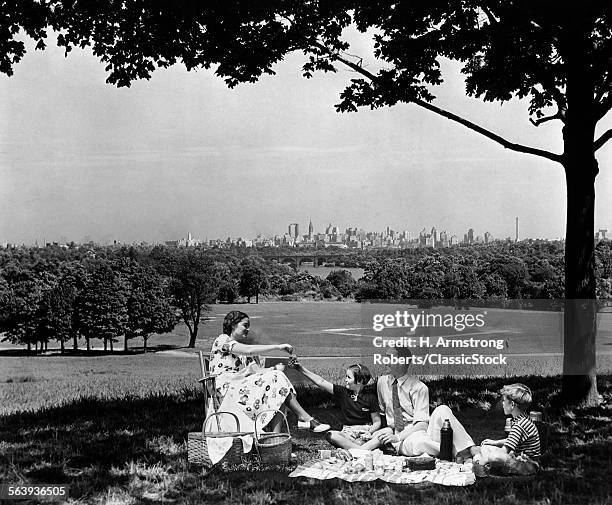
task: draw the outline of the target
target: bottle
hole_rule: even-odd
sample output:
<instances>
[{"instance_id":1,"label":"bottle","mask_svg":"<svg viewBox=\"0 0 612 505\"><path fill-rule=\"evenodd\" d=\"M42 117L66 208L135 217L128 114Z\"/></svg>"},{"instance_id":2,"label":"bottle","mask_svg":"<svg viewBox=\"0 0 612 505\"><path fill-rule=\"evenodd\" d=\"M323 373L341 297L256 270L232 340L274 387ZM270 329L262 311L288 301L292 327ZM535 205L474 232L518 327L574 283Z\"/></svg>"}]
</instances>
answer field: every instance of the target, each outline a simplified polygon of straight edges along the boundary
<instances>
[{"instance_id":1,"label":"bottle","mask_svg":"<svg viewBox=\"0 0 612 505\"><path fill-rule=\"evenodd\" d=\"M451 427L449 419L446 419L444 422L440 431L440 450L439 459L441 460L452 461L453 459L452 451L453 445L453 431Z\"/></svg>"},{"instance_id":2,"label":"bottle","mask_svg":"<svg viewBox=\"0 0 612 505\"><path fill-rule=\"evenodd\" d=\"M506 438L508 438L511 430L512 424L512 419L511 417L507 417L505 423L504 431L505 437Z\"/></svg>"},{"instance_id":3,"label":"bottle","mask_svg":"<svg viewBox=\"0 0 612 505\"><path fill-rule=\"evenodd\" d=\"M365 467L366 471L370 471L374 469L373 457L371 452L365 456Z\"/></svg>"},{"instance_id":4,"label":"bottle","mask_svg":"<svg viewBox=\"0 0 612 505\"><path fill-rule=\"evenodd\" d=\"M548 447L549 438L550 432L550 425L543 422L542 412L538 411L531 411L529 415L530 420L534 423L538 431L540 440L540 447L541 453L547 452Z\"/></svg>"}]
</instances>

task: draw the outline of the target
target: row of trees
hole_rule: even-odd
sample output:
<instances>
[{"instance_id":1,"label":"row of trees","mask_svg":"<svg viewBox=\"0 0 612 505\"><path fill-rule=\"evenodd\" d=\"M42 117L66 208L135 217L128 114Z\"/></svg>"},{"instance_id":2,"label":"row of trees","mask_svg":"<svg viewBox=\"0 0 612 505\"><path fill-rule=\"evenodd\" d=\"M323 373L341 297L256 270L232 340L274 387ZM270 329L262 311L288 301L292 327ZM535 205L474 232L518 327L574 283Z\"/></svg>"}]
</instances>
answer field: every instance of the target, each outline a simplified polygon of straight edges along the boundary
<instances>
[{"instance_id":1,"label":"row of trees","mask_svg":"<svg viewBox=\"0 0 612 505\"><path fill-rule=\"evenodd\" d=\"M79 339L84 338L88 351L94 339L102 340L105 350L121 340L127 352L130 340L141 338L146 352L148 338L153 334L170 332L180 320L189 330L189 347L194 347L202 319L210 304L218 302L234 302L240 297L250 303L252 296L258 302L260 293L288 300L306 296L318 299L352 295L340 282L337 290L331 282L277 263L267 264L257 258L244 258L233 252L210 252L192 249L152 248L80 248L75 246L66 250L58 247L8 249L0 252L0 332L2 339L36 349L45 349L50 341L58 341L63 352L68 342L77 350Z\"/></svg>"},{"instance_id":2,"label":"row of trees","mask_svg":"<svg viewBox=\"0 0 612 505\"><path fill-rule=\"evenodd\" d=\"M563 245L540 242L466 247L441 250L355 252L352 262L365 265L363 278L356 281L348 270L332 271L325 280L276 261L265 261L255 254L248 254L243 251L230 251L165 248L97 248L73 247L67 250L56 247L8 249L0 252L0 330L8 341L42 349L51 341L58 341L63 349L69 341L77 349L79 338L85 339L88 351L92 340L101 339L105 349L121 339L127 352L130 340L141 338L146 351L149 335L170 332L180 320L185 323L190 333L189 346L194 348L203 315L211 303L259 300L260 295L282 300L354 298L358 300L377 299L435 298L489 300L526 299L562 299L564 291ZM596 246L597 289L599 298L612 299L612 243L604 240Z\"/></svg>"},{"instance_id":3,"label":"row of trees","mask_svg":"<svg viewBox=\"0 0 612 505\"><path fill-rule=\"evenodd\" d=\"M0 278L0 331L5 332L4 339L14 343L27 345L28 350L46 348L50 341L58 341L63 352L69 341L76 350L80 338L84 338L88 351L94 339L103 341L105 351L122 337L127 352L129 340L142 338L145 349L149 335L171 331L177 323L175 303L171 296L171 282L149 266L126 258L113 260L102 259L84 262L72 260L61 263L49 263L42 261L29 265L13 261L3 266Z\"/></svg>"}]
</instances>

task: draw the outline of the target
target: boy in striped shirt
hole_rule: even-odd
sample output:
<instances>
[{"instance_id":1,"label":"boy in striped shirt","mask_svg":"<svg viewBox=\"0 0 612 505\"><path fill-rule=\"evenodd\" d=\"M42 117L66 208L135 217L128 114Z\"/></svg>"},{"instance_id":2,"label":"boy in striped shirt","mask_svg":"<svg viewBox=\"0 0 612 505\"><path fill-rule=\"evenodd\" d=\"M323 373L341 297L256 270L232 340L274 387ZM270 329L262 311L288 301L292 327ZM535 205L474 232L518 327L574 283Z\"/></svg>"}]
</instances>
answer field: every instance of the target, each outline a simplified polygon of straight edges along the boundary
<instances>
[{"instance_id":1,"label":"boy in striped shirt","mask_svg":"<svg viewBox=\"0 0 612 505\"><path fill-rule=\"evenodd\" d=\"M488 472L487 464L491 467L499 469L501 473L506 473L526 475L534 473L540 468L537 462L540 455L540 441L538 429L529 418L527 413L532 401L532 394L530 389L523 384L518 383L504 386L500 391L504 413L512 416L512 426L507 438L498 440L488 439L483 440L481 444L481 454L474 457L474 470L476 475L485 476Z\"/></svg>"}]
</instances>

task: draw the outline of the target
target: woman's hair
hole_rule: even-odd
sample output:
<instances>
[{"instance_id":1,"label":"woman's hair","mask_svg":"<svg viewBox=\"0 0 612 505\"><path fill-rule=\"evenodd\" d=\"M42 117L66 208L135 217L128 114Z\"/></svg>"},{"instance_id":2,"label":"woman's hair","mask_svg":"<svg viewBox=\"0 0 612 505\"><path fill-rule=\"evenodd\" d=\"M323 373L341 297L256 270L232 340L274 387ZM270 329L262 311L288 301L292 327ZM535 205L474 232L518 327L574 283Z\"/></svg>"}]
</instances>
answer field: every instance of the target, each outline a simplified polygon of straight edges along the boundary
<instances>
[{"instance_id":1,"label":"woman's hair","mask_svg":"<svg viewBox=\"0 0 612 505\"><path fill-rule=\"evenodd\" d=\"M521 410L526 410L531 405L532 401L532 393L529 387L523 384L519 383L512 384L503 386L500 390L500 394L515 402Z\"/></svg>"},{"instance_id":2,"label":"woman's hair","mask_svg":"<svg viewBox=\"0 0 612 505\"><path fill-rule=\"evenodd\" d=\"M223 334L231 335L232 331L240 321L244 319L250 317L246 313L239 311L230 311L225 317L223 323Z\"/></svg>"},{"instance_id":3,"label":"woman's hair","mask_svg":"<svg viewBox=\"0 0 612 505\"><path fill-rule=\"evenodd\" d=\"M370 370L365 366L360 364L355 364L348 367L347 370L352 370L355 381L358 384L366 385L371 381L372 377Z\"/></svg>"}]
</instances>

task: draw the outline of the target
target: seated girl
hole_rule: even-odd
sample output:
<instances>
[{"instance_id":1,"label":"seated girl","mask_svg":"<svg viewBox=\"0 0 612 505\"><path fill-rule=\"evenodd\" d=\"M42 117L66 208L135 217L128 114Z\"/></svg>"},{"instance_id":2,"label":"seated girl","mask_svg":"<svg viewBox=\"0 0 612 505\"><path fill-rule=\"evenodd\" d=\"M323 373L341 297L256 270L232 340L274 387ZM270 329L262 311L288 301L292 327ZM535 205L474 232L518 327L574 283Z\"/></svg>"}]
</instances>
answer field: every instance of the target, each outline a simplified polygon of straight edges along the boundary
<instances>
[{"instance_id":1,"label":"seated girl","mask_svg":"<svg viewBox=\"0 0 612 505\"><path fill-rule=\"evenodd\" d=\"M344 385L333 384L307 369L297 361L293 366L307 377L312 382L322 389L333 395L341 412L343 427L342 431L329 431L325 438L334 446L346 449L361 445L371 438L371 434L380 429L381 425L380 409L375 385L371 384L372 377L368 368L359 364L349 366L345 373Z\"/></svg>"},{"instance_id":2,"label":"seated girl","mask_svg":"<svg viewBox=\"0 0 612 505\"><path fill-rule=\"evenodd\" d=\"M291 344L257 345L247 343L250 324L248 315L239 311L231 311L225 317L223 324L223 333L214 341L211 352L210 374L216 375L217 394L223 399L218 411L231 412L238 417L242 431L254 431L254 422L258 413L268 410L275 411L262 414L257 420L259 429L269 425L274 428L279 428L282 417L273 413L282 409L289 408L295 413L298 419L298 428L307 429L317 433L329 430L330 426L320 423L307 413L298 402L294 388L283 372L285 366L280 364L272 368L261 368L258 355L281 351L291 354L293 350Z\"/></svg>"}]
</instances>

